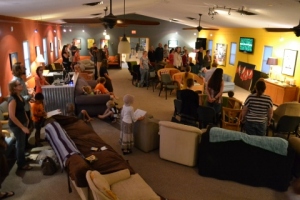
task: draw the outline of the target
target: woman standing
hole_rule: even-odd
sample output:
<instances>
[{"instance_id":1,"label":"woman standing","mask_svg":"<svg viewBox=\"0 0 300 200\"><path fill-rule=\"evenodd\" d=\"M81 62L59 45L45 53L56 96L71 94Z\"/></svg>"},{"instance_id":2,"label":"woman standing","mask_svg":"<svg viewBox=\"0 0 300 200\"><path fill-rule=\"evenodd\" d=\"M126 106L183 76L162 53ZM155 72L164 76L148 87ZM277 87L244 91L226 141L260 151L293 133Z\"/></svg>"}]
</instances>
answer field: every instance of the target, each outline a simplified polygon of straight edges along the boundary
<instances>
[{"instance_id":1,"label":"woman standing","mask_svg":"<svg viewBox=\"0 0 300 200\"><path fill-rule=\"evenodd\" d=\"M62 50L61 55L63 62L62 61L63 65L63 66L65 70L67 73L71 71L71 62L69 61L70 55L68 48L68 45L64 45Z\"/></svg>"},{"instance_id":2,"label":"woman standing","mask_svg":"<svg viewBox=\"0 0 300 200\"><path fill-rule=\"evenodd\" d=\"M210 69L211 67L211 62L212 60L210 54L210 50L206 50L206 55L204 57L203 63L204 61L203 66L204 67L206 67L206 69Z\"/></svg>"},{"instance_id":3,"label":"woman standing","mask_svg":"<svg viewBox=\"0 0 300 200\"><path fill-rule=\"evenodd\" d=\"M29 134L29 129L27 128L29 121L29 120L25 112L25 101L21 95L21 93L23 89L23 87L19 80L14 80L9 83L10 98L9 98L8 102L9 122L9 126L16 138L16 147L17 161L18 169L25 170L31 170L32 168L30 165L26 164L25 155L25 148L26 140L25 142L26 136L24 135Z\"/></svg>"},{"instance_id":4,"label":"woman standing","mask_svg":"<svg viewBox=\"0 0 300 200\"><path fill-rule=\"evenodd\" d=\"M109 57L109 53L107 45L104 45L104 49L103 49L106 59L110 58Z\"/></svg>"},{"instance_id":5,"label":"woman standing","mask_svg":"<svg viewBox=\"0 0 300 200\"><path fill-rule=\"evenodd\" d=\"M48 85L50 84L46 81L44 76L43 75L43 68L44 67L40 66L36 69L35 84L35 92L38 93L42 93L42 88L40 88L44 85Z\"/></svg>"},{"instance_id":6,"label":"woman standing","mask_svg":"<svg viewBox=\"0 0 300 200\"><path fill-rule=\"evenodd\" d=\"M219 113L221 112L221 101L224 87L223 74L223 69L219 68L217 68L214 72L211 77L208 81L206 89L206 93L208 98L207 103L208 106L213 107L216 113L217 119L218 120Z\"/></svg>"},{"instance_id":7,"label":"woman standing","mask_svg":"<svg viewBox=\"0 0 300 200\"><path fill-rule=\"evenodd\" d=\"M182 58L183 68L185 68L181 70L185 70L186 67L189 66L189 58L188 51L186 50L184 50L184 55L183 53Z\"/></svg>"},{"instance_id":8,"label":"woman standing","mask_svg":"<svg viewBox=\"0 0 300 200\"><path fill-rule=\"evenodd\" d=\"M180 47L176 47L175 49L174 58L173 64L175 68L179 69L180 71L182 67L182 58L180 54L181 50L181 49Z\"/></svg>"},{"instance_id":9,"label":"woman standing","mask_svg":"<svg viewBox=\"0 0 300 200\"><path fill-rule=\"evenodd\" d=\"M270 125L273 114L273 105L272 101L270 97L266 95L264 95L264 92L266 88L265 82L261 80L260 80L256 82L255 89L255 93L248 96L243 107L242 115L241 119L245 124L244 123L244 128L247 134L252 135L258 135L262 136L266 135L266 130L268 125L269 126Z\"/></svg>"},{"instance_id":10,"label":"woman standing","mask_svg":"<svg viewBox=\"0 0 300 200\"><path fill-rule=\"evenodd\" d=\"M147 55L148 55L147 51L144 51L142 57L140 59L140 69L141 79L139 85L140 87L144 87L143 86L146 80L147 82L148 80L148 76L149 66L151 66L151 64L149 60Z\"/></svg>"},{"instance_id":11,"label":"woman standing","mask_svg":"<svg viewBox=\"0 0 300 200\"><path fill-rule=\"evenodd\" d=\"M173 66L174 58L174 49L173 47L170 51L168 58L170 64L171 63Z\"/></svg>"}]
</instances>

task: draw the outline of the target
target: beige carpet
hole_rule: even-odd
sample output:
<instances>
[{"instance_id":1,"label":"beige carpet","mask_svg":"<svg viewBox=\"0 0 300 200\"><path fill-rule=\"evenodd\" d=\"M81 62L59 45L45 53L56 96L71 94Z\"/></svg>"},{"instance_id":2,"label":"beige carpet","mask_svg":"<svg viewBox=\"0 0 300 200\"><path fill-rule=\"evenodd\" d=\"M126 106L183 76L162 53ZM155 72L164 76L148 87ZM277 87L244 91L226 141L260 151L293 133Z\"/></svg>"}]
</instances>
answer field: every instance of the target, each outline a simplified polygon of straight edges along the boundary
<instances>
[{"instance_id":1,"label":"beige carpet","mask_svg":"<svg viewBox=\"0 0 300 200\"><path fill-rule=\"evenodd\" d=\"M163 160L159 158L159 150L148 153L144 153L134 148L133 154L124 156L129 162L136 172L140 174L153 189L157 193L171 200L238 200L242 199L249 200L271 200L300 199L300 196L294 195L290 188L288 192L281 193L267 188L257 188L229 181L224 181L200 176L197 172L197 168L193 168ZM39 200L58 199L75 200L80 199L76 192L69 194L67 188L67 184L66 173L57 172L55 175L47 177L42 175L39 167L37 165L34 170L26 172L22 177L16 176L16 165L14 167L2 185L1 191L12 190L16 192L15 197L9 199ZM166 101L163 93L161 97L158 97L158 90L152 93L152 88L148 90L145 88L137 88L131 85L130 76L126 68L121 70L109 70L115 90L115 94L120 98L118 103L122 104L122 97L128 93L135 95L135 101L133 106L147 111L155 117L161 120L170 120L173 112L173 101L175 94L169 95ZM119 153L121 153L120 147L118 143L119 131L108 123L96 119L91 123L99 136L115 149ZM238 87L236 90L236 97L243 101L248 93Z\"/></svg>"}]
</instances>

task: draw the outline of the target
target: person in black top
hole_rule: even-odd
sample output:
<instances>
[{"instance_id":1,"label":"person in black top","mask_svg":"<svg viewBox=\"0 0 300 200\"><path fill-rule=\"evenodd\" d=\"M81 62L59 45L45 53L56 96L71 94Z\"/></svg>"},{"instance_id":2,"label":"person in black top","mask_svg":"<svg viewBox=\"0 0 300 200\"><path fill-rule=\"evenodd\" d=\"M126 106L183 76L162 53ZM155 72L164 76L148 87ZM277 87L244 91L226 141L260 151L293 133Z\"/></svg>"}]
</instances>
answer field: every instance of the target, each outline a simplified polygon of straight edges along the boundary
<instances>
[{"instance_id":1,"label":"person in black top","mask_svg":"<svg viewBox=\"0 0 300 200\"><path fill-rule=\"evenodd\" d=\"M152 66L155 66L155 53L154 48L155 47L151 46L149 51L148 54L148 58Z\"/></svg>"},{"instance_id":2,"label":"person in black top","mask_svg":"<svg viewBox=\"0 0 300 200\"><path fill-rule=\"evenodd\" d=\"M68 47L67 45L64 45L62 50L61 53L62 59L62 63L64 68L67 73L71 71L71 64L69 60L70 55L69 54L67 46Z\"/></svg>"},{"instance_id":3,"label":"person in black top","mask_svg":"<svg viewBox=\"0 0 300 200\"><path fill-rule=\"evenodd\" d=\"M104 85L106 89L110 92L113 92L113 88L111 78L108 73L107 68L108 65L107 60L103 60L100 70L100 77L105 77L106 81Z\"/></svg>"},{"instance_id":4,"label":"person in black top","mask_svg":"<svg viewBox=\"0 0 300 200\"><path fill-rule=\"evenodd\" d=\"M163 52L164 50L161 43L159 43L158 46L155 51L155 59L156 63L158 63L162 61L163 61Z\"/></svg>"},{"instance_id":5,"label":"person in black top","mask_svg":"<svg viewBox=\"0 0 300 200\"><path fill-rule=\"evenodd\" d=\"M203 66L204 62L203 55L203 47L200 47L199 50L196 55L196 60L197 72L196 74L200 73L199 72L199 70L201 70Z\"/></svg>"},{"instance_id":6,"label":"person in black top","mask_svg":"<svg viewBox=\"0 0 300 200\"><path fill-rule=\"evenodd\" d=\"M20 82L19 80L14 80L9 83L10 98L9 96L8 105L9 120L8 124L13 133L16 138L16 153L18 169L24 170L28 170L32 169L32 167L26 163L25 156L25 151L26 137L25 135L30 133L28 128L27 127L29 122L29 118L28 118L24 108L25 104L25 101L21 95L22 89L23 91L23 86Z\"/></svg>"},{"instance_id":7,"label":"person in black top","mask_svg":"<svg viewBox=\"0 0 300 200\"><path fill-rule=\"evenodd\" d=\"M180 93L180 98L182 102L181 113L197 119L197 109L199 105L199 97L197 93L190 88L192 88L194 84L194 80L192 79L187 79L187 89L181 90Z\"/></svg>"}]
</instances>

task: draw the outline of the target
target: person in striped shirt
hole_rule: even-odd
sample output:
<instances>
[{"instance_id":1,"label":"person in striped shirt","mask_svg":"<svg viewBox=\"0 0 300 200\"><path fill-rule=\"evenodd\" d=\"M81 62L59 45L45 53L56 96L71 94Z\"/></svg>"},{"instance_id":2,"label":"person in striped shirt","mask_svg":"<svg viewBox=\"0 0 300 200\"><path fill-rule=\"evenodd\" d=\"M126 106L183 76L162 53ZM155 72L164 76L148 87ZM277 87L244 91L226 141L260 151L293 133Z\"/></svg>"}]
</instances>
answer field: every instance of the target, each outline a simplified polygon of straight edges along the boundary
<instances>
[{"instance_id":1,"label":"person in striped shirt","mask_svg":"<svg viewBox=\"0 0 300 200\"><path fill-rule=\"evenodd\" d=\"M273 114L273 105L272 101L270 97L266 95L264 95L264 92L266 88L265 82L261 80L258 80L255 86L256 90L256 92L254 93L249 95L246 100L243 107L242 115L241 120L245 123L244 125L244 129L248 135L258 135L262 136L266 135L266 130L268 125L269 126L270 125Z\"/></svg>"}]
</instances>

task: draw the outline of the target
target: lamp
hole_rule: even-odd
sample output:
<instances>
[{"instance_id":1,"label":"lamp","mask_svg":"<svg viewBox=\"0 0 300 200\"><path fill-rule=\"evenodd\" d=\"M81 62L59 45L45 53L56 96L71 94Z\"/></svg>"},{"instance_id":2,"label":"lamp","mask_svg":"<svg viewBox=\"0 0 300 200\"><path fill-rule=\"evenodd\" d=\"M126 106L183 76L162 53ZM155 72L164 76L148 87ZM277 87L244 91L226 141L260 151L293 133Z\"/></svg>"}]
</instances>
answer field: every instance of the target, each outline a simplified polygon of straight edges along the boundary
<instances>
[{"instance_id":1,"label":"lamp","mask_svg":"<svg viewBox=\"0 0 300 200\"><path fill-rule=\"evenodd\" d=\"M118 53L121 54L129 54L131 53L131 49L130 44L127 39L125 33L125 26L124 28L124 33L123 37L119 43L118 46ZM125 18L125 0L124 1L124 20Z\"/></svg>"},{"instance_id":2,"label":"lamp","mask_svg":"<svg viewBox=\"0 0 300 200\"><path fill-rule=\"evenodd\" d=\"M36 57L36 62L39 63L45 63L45 61L42 54L38 54L37 59Z\"/></svg>"},{"instance_id":3,"label":"lamp","mask_svg":"<svg viewBox=\"0 0 300 200\"><path fill-rule=\"evenodd\" d=\"M269 57L266 64L269 65L270 65L269 76L269 78L273 79L271 78L272 72L272 66L278 65L278 58L270 57Z\"/></svg>"}]
</instances>

